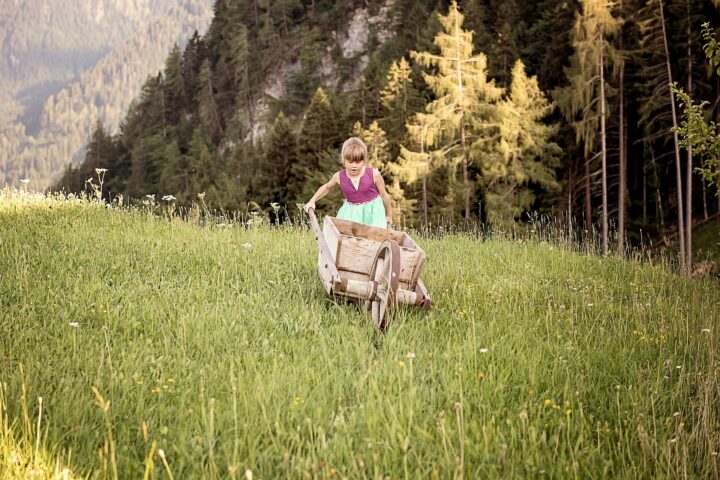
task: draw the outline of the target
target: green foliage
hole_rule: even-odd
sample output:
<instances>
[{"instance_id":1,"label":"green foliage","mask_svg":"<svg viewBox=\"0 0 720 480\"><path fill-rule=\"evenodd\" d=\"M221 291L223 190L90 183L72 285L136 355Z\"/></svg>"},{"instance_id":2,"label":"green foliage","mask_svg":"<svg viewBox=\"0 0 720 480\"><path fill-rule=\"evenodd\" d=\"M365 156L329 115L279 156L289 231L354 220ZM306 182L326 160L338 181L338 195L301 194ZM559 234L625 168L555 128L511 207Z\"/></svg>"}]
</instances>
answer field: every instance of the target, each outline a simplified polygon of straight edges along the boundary
<instances>
[{"instance_id":1,"label":"green foliage","mask_svg":"<svg viewBox=\"0 0 720 480\"><path fill-rule=\"evenodd\" d=\"M512 80L507 97L498 102L499 142L494 153L482 157L480 178L486 192L486 207L493 221L507 225L531 208L535 200L533 185L537 186L546 191L556 192L561 188L555 177L555 168L559 166L560 147L551 139L557 131L557 124L546 125L544 121L554 108L541 91L536 78L527 76L522 61L517 61L512 71Z\"/></svg>"},{"instance_id":2,"label":"green foliage","mask_svg":"<svg viewBox=\"0 0 720 480\"><path fill-rule=\"evenodd\" d=\"M298 139L297 161L291 166L291 173L288 185L288 194L292 203L302 203L312 196L316 188L329 180L331 174L338 169L339 164L336 156L335 165L335 170L330 170L329 167L321 169L320 160L321 155L328 149L334 149L339 146L340 140L338 117L335 110L322 87L318 87L305 114ZM315 181L308 181L315 176Z\"/></svg>"},{"instance_id":3,"label":"green foliage","mask_svg":"<svg viewBox=\"0 0 720 480\"><path fill-rule=\"evenodd\" d=\"M422 102L420 95L412 80L412 71L408 61L403 57L398 61L393 62L387 74L387 84L380 92L380 97L385 114L382 119L382 125L388 136L390 144L390 155L396 158L399 152L399 145L404 141L407 134L406 125L413 114L421 110Z\"/></svg>"},{"instance_id":4,"label":"green foliage","mask_svg":"<svg viewBox=\"0 0 720 480\"><path fill-rule=\"evenodd\" d=\"M273 202L283 205L288 204L287 193L287 184L290 174L291 166L296 163L297 147L295 137L288 121L282 112L275 119L263 160L257 167L253 184L253 197L261 206L268 206Z\"/></svg>"},{"instance_id":5,"label":"green foliage","mask_svg":"<svg viewBox=\"0 0 720 480\"><path fill-rule=\"evenodd\" d=\"M694 156L703 160L703 166L697 169L708 183L715 185L720 193L720 132L719 125L713 121L706 121L704 110L710 103L706 101L695 103L691 97L676 84L671 87L678 98L682 114L681 124L675 130L678 134L681 146L687 150L692 150ZM703 26L703 36L706 43L704 48L708 61L712 67L717 67L720 60L720 48L707 22ZM715 72L720 76L720 68Z\"/></svg>"},{"instance_id":6,"label":"green foliage","mask_svg":"<svg viewBox=\"0 0 720 480\"><path fill-rule=\"evenodd\" d=\"M462 29L463 17L454 1L447 15L438 17L443 29L435 38L434 42L441 53L421 52L411 52L411 56L423 66L437 68L435 72L425 73L424 79L437 98L426 106L425 113L418 114L413 122L417 127L414 134L419 134L418 143L434 149L437 153L436 157L442 161L433 165L450 167L450 173L447 194L450 218L457 216L462 212L452 207L456 195L461 195L465 201L465 219L469 217L469 206L473 188L468 177L468 166L480 158L468 147L471 143L482 144L487 142L489 132L486 125L494 115L494 104L503 92L487 76L487 60L484 54L473 54L472 33ZM463 170L463 184L459 188L455 181L455 169L461 166Z\"/></svg>"}]
</instances>

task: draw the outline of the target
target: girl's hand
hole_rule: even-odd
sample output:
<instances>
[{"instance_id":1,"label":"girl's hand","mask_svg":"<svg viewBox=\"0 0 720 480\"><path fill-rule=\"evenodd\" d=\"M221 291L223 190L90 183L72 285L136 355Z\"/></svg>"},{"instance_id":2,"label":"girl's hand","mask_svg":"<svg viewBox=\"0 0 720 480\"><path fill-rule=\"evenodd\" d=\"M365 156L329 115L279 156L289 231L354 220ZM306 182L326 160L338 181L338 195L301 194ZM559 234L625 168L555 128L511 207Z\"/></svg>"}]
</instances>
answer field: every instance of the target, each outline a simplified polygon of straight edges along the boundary
<instances>
[{"instance_id":1,"label":"girl's hand","mask_svg":"<svg viewBox=\"0 0 720 480\"><path fill-rule=\"evenodd\" d=\"M392 217L390 216L386 216L386 220L388 228L393 228L393 224Z\"/></svg>"},{"instance_id":2,"label":"girl's hand","mask_svg":"<svg viewBox=\"0 0 720 480\"><path fill-rule=\"evenodd\" d=\"M315 201L313 201L311 200L303 206L303 210L307 213L309 214L311 209L314 210L315 210L316 206L315 205Z\"/></svg>"}]
</instances>

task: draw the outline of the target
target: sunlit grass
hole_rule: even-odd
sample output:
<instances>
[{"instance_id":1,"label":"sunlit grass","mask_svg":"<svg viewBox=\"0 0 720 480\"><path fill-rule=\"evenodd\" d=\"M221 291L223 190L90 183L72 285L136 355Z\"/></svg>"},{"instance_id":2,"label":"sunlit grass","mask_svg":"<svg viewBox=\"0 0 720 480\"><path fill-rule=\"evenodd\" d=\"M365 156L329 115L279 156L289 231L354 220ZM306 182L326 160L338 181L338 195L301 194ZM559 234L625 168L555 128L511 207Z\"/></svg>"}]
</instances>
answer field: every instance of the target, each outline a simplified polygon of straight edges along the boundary
<instances>
[{"instance_id":1,"label":"sunlit grass","mask_svg":"<svg viewBox=\"0 0 720 480\"><path fill-rule=\"evenodd\" d=\"M664 266L579 254L545 242L455 235L417 239L429 256L422 276L436 304L427 312L408 307L396 310L386 334L379 334L357 306L328 299L316 274L317 247L307 228L292 226L272 228L260 221L242 225L232 219L182 221L145 210L110 207L84 199L28 198L5 193L0 202L0 371L9 425L0 438L0 471L10 463L6 445L31 445L42 402L42 448L77 473L105 478L192 478L203 477L261 478L594 477L717 477L720 428L717 340L720 294L717 281L681 279Z\"/></svg>"}]
</instances>

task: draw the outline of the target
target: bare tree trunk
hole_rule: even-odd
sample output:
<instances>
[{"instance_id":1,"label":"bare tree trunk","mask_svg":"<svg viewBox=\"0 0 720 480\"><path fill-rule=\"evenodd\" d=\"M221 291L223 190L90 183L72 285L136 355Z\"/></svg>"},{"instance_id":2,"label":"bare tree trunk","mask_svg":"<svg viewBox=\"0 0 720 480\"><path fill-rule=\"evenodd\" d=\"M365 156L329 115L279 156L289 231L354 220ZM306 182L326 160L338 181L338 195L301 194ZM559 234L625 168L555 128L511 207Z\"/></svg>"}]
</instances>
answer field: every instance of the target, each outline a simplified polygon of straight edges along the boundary
<instances>
[{"instance_id":1,"label":"bare tree trunk","mask_svg":"<svg viewBox=\"0 0 720 480\"><path fill-rule=\"evenodd\" d=\"M423 217L423 225L426 229L428 225L428 213L427 190L427 176L425 175L422 180L422 195Z\"/></svg>"},{"instance_id":2,"label":"bare tree trunk","mask_svg":"<svg viewBox=\"0 0 720 480\"><path fill-rule=\"evenodd\" d=\"M708 212L707 197L707 193L706 184L704 180L701 182L702 188L703 208L704 220L707 220L709 217Z\"/></svg>"},{"instance_id":3,"label":"bare tree trunk","mask_svg":"<svg viewBox=\"0 0 720 480\"><path fill-rule=\"evenodd\" d=\"M692 257L692 173L693 153L692 146L688 146L687 151L685 206L686 208L686 225L685 229L686 233L686 268L689 275L692 271L692 266L693 262ZM686 0L687 24L687 38L688 43L687 47L688 65L687 91L688 95L692 96L692 69L691 30L690 7L689 0Z\"/></svg>"},{"instance_id":4,"label":"bare tree trunk","mask_svg":"<svg viewBox=\"0 0 720 480\"><path fill-rule=\"evenodd\" d=\"M656 216L660 219L661 232L664 236L665 230L664 212L662 206L662 200L660 192L660 186L659 178L657 172L657 167L655 159L654 150L650 147L651 159L655 181L656 205Z\"/></svg>"},{"instance_id":5,"label":"bare tree trunk","mask_svg":"<svg viewBox=\"0 0 720 480\"><path fill-rule=\"evenodd\" d=\"M585 200L584 204L585 210L585 228L589 235L592 227L592 214L591 199L590 176L590 169L589 160L586 155L584 162L584 186Z\"/></svg>"},{"instance_id":6,"label":"bare tree trunk","mask_svg":"<svg viewBox=\"0 0 720 480\"><path fill-rule=\"evenodd\" d=\"M619 176L618 199L618 254L623 258L625 250L624 246L625 242L625 204L626 182L626 160L624 104L624 58L622 58L623 52L623 33L621 28L619 34L620 65L619 78ZM623 10L623 1L619 1L620 16L622 16Z\"/></svg>"},{"instance_id":7,"label":"bare tree trunk","mask_svg":"<svg viewBox=\"0 0 720 480\"><path fill-rule=\"evenodd\" d=\"M605 89L603 48L600 48L599 68L600 88L600 113L601 135L601 158L602 162L601 166L602 174L602 255L608 255L608 203L607 180L607 149L606 145L605 104Z\"/></svg>"},{"instance_id":8,"label":"bare tree trunk","mask_svg":"<svg viewBox=\"0 0 720 480\"><path fill-rule=\"evenodd\" d=\"M573 234L572 219L573 205L574 183L574 169L570 167L569 171L568 188L568 196L567 219L567 223L568 229L567 233L568 237L568 242L571 249L573 245Z\"/></svg>"},{"instance_id":9,"label":"bare tree trunk","mask_svg":"<svg viewBox=\"0 0 720 480\"><path fill-rule=\"evenodd\" d=\"M466 148L466 141L464 125L465 125L464 118L464 114L460 123L461 146L462 152L463 174L463 182L465 193L464 205L465 209L465 217L466 223L470 218L470 189L468 171L468 162Z\"/></svg>"},{"instance_id":10,"label":"bare tree trunk","mask_svg":"<svg viewBox=\"0 0 720 480\"><path fill-rule=\"evenodd\" d=\"M621 61L619 76L619 140L620 144L619 153L619 177L618 200L618 254L623 258L625 249L625 204L626 182L626 153L625 130L624 105L624 60ZM621 33L620 46L622 50L622 35Z\"/></svg>"},{"instance_id":11,"label":"bare tree trunk","mask_svg":"<svg viewBox=\"0 0 720 480\"><path fill-rule=\"evenodd\" d=\"M642 184L642 197L643 225L647 225L647 181L646 176L644 173L644 169L643 167Z\"/></svg>"},{"instance_id":12,"label":"bare tree trunk","mask_svg":"<svg viewBox=\"0 0 720 480\"><path fill-rule=\"evenodd\" d=\"M422 197L423 219L423 226L426 230L428 226L428 213L427 190L427 178L428 174L424 174L422 180ZM421 138L420 147L421 154L424 154L424 141Z\"/></svg>"},{"instance_id":13,"label":"bare tree trunk","mask_svg":"<svg viewBox=\"0 0 720 480\"><path fill-rule=\"evenodd\" d=\"M682 176L677 129L677 118L675 104L674 94L671 87L672 83L672 76L667 36L665 25L663 6L662 0L658 1L661 19L664 46L666 57L666 64L670 93L670 98L673 126L676 173L678 212L678 234L679 250L680 268L681 272L686 273L686 268L684 224L683 199L682 190Z\"/></svg>"}]
</instances>

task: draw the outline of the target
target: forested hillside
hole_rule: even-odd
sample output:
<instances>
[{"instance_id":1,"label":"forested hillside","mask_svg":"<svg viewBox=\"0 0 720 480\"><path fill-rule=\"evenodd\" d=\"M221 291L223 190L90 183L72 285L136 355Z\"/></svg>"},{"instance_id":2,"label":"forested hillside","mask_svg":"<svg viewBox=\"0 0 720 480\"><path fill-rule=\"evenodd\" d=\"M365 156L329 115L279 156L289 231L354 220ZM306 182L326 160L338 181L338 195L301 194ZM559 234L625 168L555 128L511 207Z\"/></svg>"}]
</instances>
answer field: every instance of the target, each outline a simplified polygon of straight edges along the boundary
<instances>
[{"instance_id":1,"label":"forested hillside","mask_svg":"<svg viewBox=\"0 0 720 480\"><path fill-rule=\"evenodd\" d=\"M32 178L35 188L43 188L56 181L65 165L73 159L80 161L96 120L115 130L148 74L160 67L167 52L175 41L183 45L196 29L205 30L211 18L211 0L188 0L180 3L167 0L107 0L91 2L74 0L61 2L0 2L0 79L3 85L0 100L0 183L16 184L20 178Z\"/></svg>"},{"instance_id":2,"label":"forested hillside","mask_svg":"<svg viewBox=\"0 0 720 480\"><path fill-rule=\"evenodd\" d=\"M172 195L185 204L202 192L216 206L245 209L250 201L266 208L272 201L294 210L338 167L338 147L349 134L362 136L371 149L371 161L386 177L400 222L421 225L441 221L482 219L505 223L524 218L529 211L569 213L581 227L596 223L601 243L633 241L643 235L669 239L692 218L708 218L720 210L715 188L689 172L698 163L680 147L671 127L679 123L678 107L669 89L670 82L676 82L698 99L710 99L709 116L717 116L718 81L707 66L700 35L702 22L720 25L713 2L692 0L603 2L546 0L539 2L480 0L455 4L422 0L315 2L282 1L268 2L218 0L209 32L168 53L163 71L149 78L117 136L97 128L83 166L68 170L58 187L78 191L97 168L107 168L106 194L139 197L149 194ZM610 238L613 228L620 232L619 239Z\"/></svg>"}]
</instances>

